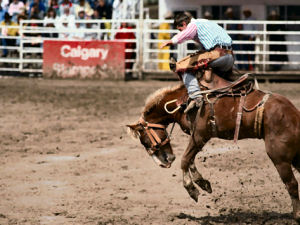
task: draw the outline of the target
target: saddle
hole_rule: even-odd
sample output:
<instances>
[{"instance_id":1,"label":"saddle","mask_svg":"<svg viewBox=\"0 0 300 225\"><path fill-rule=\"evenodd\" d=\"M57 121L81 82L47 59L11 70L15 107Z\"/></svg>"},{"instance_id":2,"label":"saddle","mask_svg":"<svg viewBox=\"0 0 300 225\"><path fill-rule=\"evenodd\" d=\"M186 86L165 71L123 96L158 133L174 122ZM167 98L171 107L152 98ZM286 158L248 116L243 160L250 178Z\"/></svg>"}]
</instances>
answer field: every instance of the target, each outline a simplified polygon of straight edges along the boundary
<instances>
[{"instance_id":1,"label":"saddle","mask_svg":"<svg viewBox=\"0 0 300 225\"><path fill-rule=\"evenodd\" d=\"M239 77L238 79L231 82L231 81L226 80L215 74L213 74L213 77L211 82L207 82L204 77L204 79L202 79L200 78L199 82L200 86L204 87L209 90L205 92L209 93L216 92L216 93L220 93L231 92L233 91L244 84L248 82L248 80L249 74L245 74Z\"/></svg>"},{"instance_id":2,"label":"saddle","mask_svg":"<svg viewBox=\"0 0 300 225\"><path fill-rule=\"evenodd\" d=\"M200 85L204 90L201 91L202 94L209 94L218 96L225 95L230 95L232 96L239 95L241 91L242 90L248 93L253 89L253 83L248 80L249 76L249 74L245 74L237 79L231 82L231 81L226 80L215 74L213 74L212 81L208 83L203 77L199 79L198 78L199 83L199 87ZM187 103L189 98L188 93L185 94L185 95L180 98L176 101L177 106L183 105Z\"/></svg>"}]
</instances>

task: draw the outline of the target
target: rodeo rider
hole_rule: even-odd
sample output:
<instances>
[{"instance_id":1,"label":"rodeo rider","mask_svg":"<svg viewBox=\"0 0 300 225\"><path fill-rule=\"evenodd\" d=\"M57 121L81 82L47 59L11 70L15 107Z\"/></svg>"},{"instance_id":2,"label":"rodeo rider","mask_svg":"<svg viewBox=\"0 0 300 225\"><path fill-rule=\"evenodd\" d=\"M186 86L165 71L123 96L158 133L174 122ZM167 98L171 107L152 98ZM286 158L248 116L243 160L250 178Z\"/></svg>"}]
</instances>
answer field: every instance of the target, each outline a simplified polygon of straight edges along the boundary
<instances>
[{"instance_id":1,"label":"rodeo rider","mask_svg":"<svg viewBox=\"0 0 300 225\"><path fill-rule=\"evenodd\" d=\"M194 19L189 13L185 12L176 15L174 19L174 25L180 32L171 39L166 41L161 44L160 48L171 45L182 43L188 40L193 40L201 44L205 51L199 52L186 57L176 63L176 72L180 74L184 84L187 89L189 97L191 100L185 111L187 112L194 107L201 107L203 103L203 96L202 96L196 75L196 69L200 67L204 68L204 78L209 81L211 77L212 69L222 73L231 71L234 63L234 58L232 54L232 39L221 26L214 22L204 19Z\"/></svg>"}]
</instances>

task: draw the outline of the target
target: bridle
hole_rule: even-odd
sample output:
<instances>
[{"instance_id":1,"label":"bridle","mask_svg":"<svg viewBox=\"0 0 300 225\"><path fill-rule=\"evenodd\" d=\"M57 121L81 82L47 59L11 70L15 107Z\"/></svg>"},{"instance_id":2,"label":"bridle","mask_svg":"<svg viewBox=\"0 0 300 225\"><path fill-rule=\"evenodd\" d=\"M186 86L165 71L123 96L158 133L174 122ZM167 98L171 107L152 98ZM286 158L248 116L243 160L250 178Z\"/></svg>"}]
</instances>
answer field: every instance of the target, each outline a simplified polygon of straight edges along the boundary
<instances>
[{"instance_id":1,"label":"bridle","mask_svg":"<svg viewBox=\"0 0 300 225\"><path fill-rule=\"evenodd\" d=\"M143 117L141 117L138 123L142 126L151 142L151 148L147 148L147 153L148 151L149 155L152 155L163 146L169 143L170 143L170 137L174 127L175 123L174 121L170 134L170 135L168 134L166 129L167 127L166 125L151 123L147 122ZM162 140L161 139L153 128L163 129L166 135L166 139Z\"/></svg>"}]
</instances>

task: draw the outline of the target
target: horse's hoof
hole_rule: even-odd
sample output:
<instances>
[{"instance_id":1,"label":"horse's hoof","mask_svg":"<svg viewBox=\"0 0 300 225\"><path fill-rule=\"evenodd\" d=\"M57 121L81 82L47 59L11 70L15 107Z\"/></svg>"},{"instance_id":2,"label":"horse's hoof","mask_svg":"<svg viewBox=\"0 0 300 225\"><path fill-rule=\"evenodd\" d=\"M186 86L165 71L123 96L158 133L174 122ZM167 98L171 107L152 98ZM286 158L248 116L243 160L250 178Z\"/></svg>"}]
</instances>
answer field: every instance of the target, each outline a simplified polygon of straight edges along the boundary
<instances>
[{"instance_id":1,"label":"horse's hoof","mask_svg":"<svg viewBox=\"0 0 300 225\"><path fill-rule=\"evenodd\" d=\"M190 184L186 186L185 187L191 198L196 202L198 202L199 191L198 190L193 184L192 182L191 184Z\"/></svg>"},{"instance_id":2,"label":"horse's hoof","mask_svg":"<svg viewBox=\"0 0 300 225\"><path fill-rule=\"evenodd\" d=\"M204 179L199 179L201 180L194 181L201 189L208 192L208 193L212 193L212 190L211 185L209 181Z\"/></svg>"},{"instance_id":3,"label":"horse's hoof","mask_svg":"<svg viewBox=\"0 0 300 225\"><path fill-rule=\"evenodd\" d=\"M292 200L293 210L293 217L295 221L297 221L298 224L300 224L300 201L298 200Z\"/></svg>"}]
</instances>

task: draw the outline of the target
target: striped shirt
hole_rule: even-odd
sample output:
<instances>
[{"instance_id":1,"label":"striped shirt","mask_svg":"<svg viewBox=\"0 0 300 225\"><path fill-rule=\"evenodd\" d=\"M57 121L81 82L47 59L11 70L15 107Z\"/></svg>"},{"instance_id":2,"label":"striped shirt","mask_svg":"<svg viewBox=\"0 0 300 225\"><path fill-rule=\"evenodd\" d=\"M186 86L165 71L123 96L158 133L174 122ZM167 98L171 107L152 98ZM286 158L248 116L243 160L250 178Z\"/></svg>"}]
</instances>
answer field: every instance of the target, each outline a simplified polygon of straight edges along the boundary
<instances>
[{"instance_id":1,"label":"striped shirt","mask_svg":"<svg viewBox=\"0 0 300 225\"><path fill-rule=\"evenodd\" d=\"M224 46L231 46L232 42L232 40L230 37L223 28L216 23L205 19L192 19L190 23L187 25L186 29L182 31L176 35L171 39L173 44L176 44L181 43L188 40L193 40L202 44L205 50L209 50L213 48L217 45Z\"/></svg>"}]
</instances>

